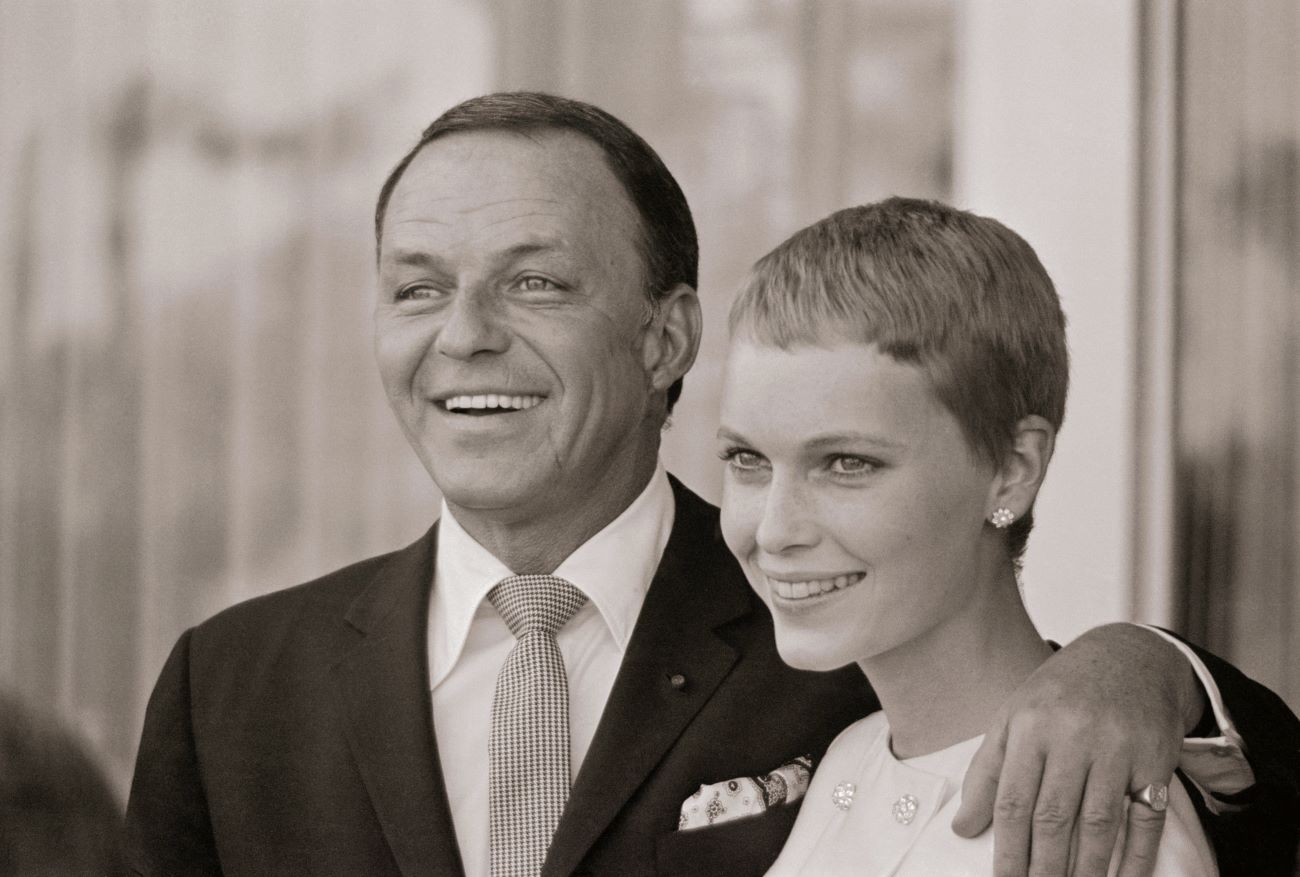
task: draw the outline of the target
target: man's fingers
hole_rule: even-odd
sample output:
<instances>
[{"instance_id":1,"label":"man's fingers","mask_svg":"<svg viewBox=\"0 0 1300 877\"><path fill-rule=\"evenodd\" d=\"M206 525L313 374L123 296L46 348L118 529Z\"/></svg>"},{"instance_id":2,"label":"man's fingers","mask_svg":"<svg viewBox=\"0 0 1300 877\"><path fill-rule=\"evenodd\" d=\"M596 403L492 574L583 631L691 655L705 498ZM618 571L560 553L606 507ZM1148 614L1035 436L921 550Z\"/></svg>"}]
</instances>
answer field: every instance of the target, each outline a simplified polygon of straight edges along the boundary
<instances>
[{"instance_id":1,"label":"man's fingers","mask_svg":"<svg viewBox=\"0 0 1300 877\"><path fill-rule=\"evenodd\" d=\"M1042 781L1033 807L1029 873L1033 877L1060 877L1068 872L1074 828L1087 779L1088 769L1086 762L1073 759L1054 758L1049 755L1042 773Z\"/></svg>"},{"instance_id":2,"label":"man's fingers","mask_svg":"<svg viewBox=\"0 0 1300 877\"><path fill-rule=\"evenodd\" d=\"M1003 767L994 805L994 874L998 877L1022 877L1029 872L1031 839L1035 807L1044 768L1044 755L1036 749L1027 745L1012 745L1006 748Z\"/></svg>"},{"instance_id":3,"label":"man's fingers","mask_svg":"<svg viewBox=\"0 0 1300 877\"><path fill-rule=\"evenodd\" d=\"M1125 804L1129 772L1114 762L1094 763L1090 771L1076 826L1077 848L1073 877L1106 877L1112 856L1116 853L1116 842L1121 824L1125 818Z\"/></svg>"},{"instance_id":4,"label":"man's fingers","mask_svg":"<svg viewBox=\"0 0 1300 877\"><path fill-rule=\"evenodd\" d=\"M1124 846L1118 877L1150 877L1154 872L1159 844L1165 823L1166 814L1142 803L1134 801L1129 804L1127 815L1127 828ZM1135 779L1132 788L1137 789L1146 785L1146 781ZM1178 782L1171 778L1170 782Z\"/></svg>"},{"instance_id":5,"label":"man's fingers","mask_svg":"<svg viewBox=\"0 0 1300 877\"><path fill-rule=\"evenodd\" d=\"M986 737L970 763L963 781L961 803L952 823L955 834L969 838L974 837L984 831L993 821L998 782L1002 769L1004 756L1005 734L989 734Z\"/></svg>"}]
</instances>

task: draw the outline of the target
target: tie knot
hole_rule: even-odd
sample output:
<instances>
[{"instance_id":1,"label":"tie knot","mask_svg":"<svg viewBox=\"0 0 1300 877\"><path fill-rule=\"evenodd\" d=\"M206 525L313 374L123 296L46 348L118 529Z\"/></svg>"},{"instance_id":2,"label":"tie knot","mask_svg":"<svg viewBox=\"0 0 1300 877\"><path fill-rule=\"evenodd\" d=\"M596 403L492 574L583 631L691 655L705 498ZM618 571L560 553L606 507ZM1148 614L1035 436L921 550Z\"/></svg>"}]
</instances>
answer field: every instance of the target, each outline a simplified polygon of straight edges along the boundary
<instances>
[{"instance_id":1,"label":"tie knot","mask_svg":"<svg viewBox=\"0 0 1300 877\"><path fill-rule=\"evenodd\" d=\"M506 578L492 588L487 596L517 639L527 632L541 632L553 635L569 621L585 603L587 598L576 586L561 578L549 575L519 575Z\"/></svg>"}]
</instances>

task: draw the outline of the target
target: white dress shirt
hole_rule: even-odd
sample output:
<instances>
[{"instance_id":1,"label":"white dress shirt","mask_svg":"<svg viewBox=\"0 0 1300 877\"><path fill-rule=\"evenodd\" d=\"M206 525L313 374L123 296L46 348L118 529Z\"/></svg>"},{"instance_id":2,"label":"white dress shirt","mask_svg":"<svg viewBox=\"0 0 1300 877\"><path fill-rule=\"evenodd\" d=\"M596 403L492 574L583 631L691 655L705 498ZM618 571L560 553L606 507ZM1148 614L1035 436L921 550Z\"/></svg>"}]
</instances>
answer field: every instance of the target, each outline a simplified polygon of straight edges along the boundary
<instances>
[{"instance_id":1,"label":"white dress shirt","mask_svg":"<svg viewBox=\"0 0 1300 877\"><path fill-rule=\"evenodd\" d=\"M977 737L925 756L899 761L890 750L889 723L880 711L852 725L839 735L817 769L789 839L767 877L811 877L907 875L966 875L982 877L993 874L993 833L991 829L972 839L961 838L951 831L951 821L960 805L963 776L983 737ZM1169 804L1155 868L1155 877L1210 877L1219 871L1189 796L1175 779L1169 785ZM835 805L834 790L846 782L855 784L847 810ZM1125 831L1121 828L1116 849L1122 849ZM1118 859L1112 859L1111 875L1117 870Z\"/></svg>"},{"instance_id":2,"label":"white dress shirt","mask_svg":"<svg viewBox=\"0 0 1300 877\"><path fill-rule=\"evenodd\" d=\"M1160 629L1147 625L1142 625L1171 643L1190 663L1206 694L1219 731L1216 737L1184 739L1179 766L1200 792L1211 813L1219 814L1241 808L1226 803L1215 795L1232 795L1255 784L1254 773L1246 757L1243 740L1228 713L1221 694L1208 669L1192 649L1180 640Z\"/></svg>"},{"instance_id":3,"label":"white dress shirt","mask_svg":"<svg viewBox=\"0 0 1300 877\"><path fill-rule=\"evenodd\" d=\"M466 876L489 875L488 741L495 678L516 640L486 596L491 587L514 573L464 531L443 502L428 622L428 656L434 726L439 757ZM672 490L661 463L643 491L621 515L573 552L552 574L571 582L588 597L588 602L555 637L565 663L569 689L571 769L575 777L590 745L625 652L643 602L670 535L676 510Z\"/></svg>"}]
</instances>

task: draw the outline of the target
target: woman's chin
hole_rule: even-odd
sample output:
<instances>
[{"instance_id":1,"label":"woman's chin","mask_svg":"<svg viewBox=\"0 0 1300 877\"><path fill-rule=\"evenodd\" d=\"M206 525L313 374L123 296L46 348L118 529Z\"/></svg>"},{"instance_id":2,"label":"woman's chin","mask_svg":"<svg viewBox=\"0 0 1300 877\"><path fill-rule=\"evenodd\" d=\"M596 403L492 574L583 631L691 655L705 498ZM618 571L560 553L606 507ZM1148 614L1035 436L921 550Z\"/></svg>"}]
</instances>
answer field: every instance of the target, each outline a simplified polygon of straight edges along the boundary
<instances>
[{"instance_id":1,"label":"woman's chin","mask_svg":"<svg viewBox=\"0 0 1300 877\"><path fill-rule=\"evenodd\" d=\"M855 659L826 648L824 644L800 642L785 642L778 631L777 640L778 651L783 662L794 669L817 672L828 672L840 669L849 664L854 663Z\"/></svg>"}]
</instances>

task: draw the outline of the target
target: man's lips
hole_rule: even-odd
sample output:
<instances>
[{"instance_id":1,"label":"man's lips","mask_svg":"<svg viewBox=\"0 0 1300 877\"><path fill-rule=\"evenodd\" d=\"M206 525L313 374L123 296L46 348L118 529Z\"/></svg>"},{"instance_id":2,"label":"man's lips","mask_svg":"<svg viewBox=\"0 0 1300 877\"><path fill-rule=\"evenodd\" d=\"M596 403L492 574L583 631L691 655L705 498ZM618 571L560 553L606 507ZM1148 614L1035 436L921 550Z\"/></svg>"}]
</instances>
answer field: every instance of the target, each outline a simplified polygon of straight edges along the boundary
<instances>
[{"instance_id":1,"label":"man's lips","mask_svg":"<svg viewBox=\"0 0 1300 877\"><path fill-rule=\"evenodd\" d=\"M845 589L861 581L865 576L865 572L855 572L833 575L824 574L812 575L798 574L775 577L769 574L765 574L768 584L776 595L784 599L803 599Z\"/></svg>"},{"instance_id":2,"label":"man's lips","mask_svg":"<svg viewBox=\"0 0 1300 877\"><path fill-rule=\"evenodd\" d=\"M447 412L460 414L483 413L496 413L527 410L541 403L545 397L534 394L479 393L474 394L457 394L435 401L438 406Z\"/></svg>"}]
</instances>

